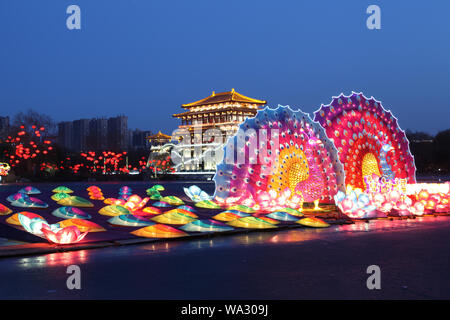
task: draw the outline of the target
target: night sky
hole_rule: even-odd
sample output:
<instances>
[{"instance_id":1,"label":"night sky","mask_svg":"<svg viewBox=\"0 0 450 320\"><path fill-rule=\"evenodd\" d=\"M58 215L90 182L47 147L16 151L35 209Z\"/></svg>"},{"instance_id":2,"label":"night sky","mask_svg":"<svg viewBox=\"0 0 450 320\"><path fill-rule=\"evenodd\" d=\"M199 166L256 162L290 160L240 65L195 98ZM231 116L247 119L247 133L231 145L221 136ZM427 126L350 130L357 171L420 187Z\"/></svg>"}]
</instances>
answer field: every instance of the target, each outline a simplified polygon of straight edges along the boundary
<instances>
[{"instance_id":1,"label":"night sky","mask_svg":"<svg viewBox=\"0 0 450 320\"><path fill-rule=\"evenodd\" d=\"M0 5L0 115L10 115L32 108L51 115L57 121L124 114L129 117L129 127L171 133L180 122L171 115L182 111L181 104L204 98L214 90L219 93L234 88L242 94L255 98L268 100L268 105L286 104L312 114L320 105L329 103L332 96L357 90L376 98L397 117L402 128L425 131L434 134L440 130L450 128L450 1L430 1L294 0L288 1L276 0L152 0L1 0ZM81 7L82 30L66 29L66 9L71 3ZM366 26L366 9L372 3L381 7L381 30L368 30Z\"/></svg>"}]
</instances>

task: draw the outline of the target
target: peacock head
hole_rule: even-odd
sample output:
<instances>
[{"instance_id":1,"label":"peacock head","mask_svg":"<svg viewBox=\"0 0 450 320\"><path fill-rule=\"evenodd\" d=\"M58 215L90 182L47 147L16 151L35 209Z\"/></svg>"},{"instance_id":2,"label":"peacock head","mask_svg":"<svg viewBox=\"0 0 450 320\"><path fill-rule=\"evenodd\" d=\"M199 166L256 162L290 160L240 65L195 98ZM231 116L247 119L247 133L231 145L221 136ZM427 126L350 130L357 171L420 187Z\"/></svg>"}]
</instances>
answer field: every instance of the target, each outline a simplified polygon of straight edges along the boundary
<instances>
[{"instance_id":1,"label":"peacock head","mask_svg":"<svg viewBox=\"0 0 450 320\"><path fill-rule=\"evenodd\" d=\"M389 150L394 150L394 148L389 144L384 144L382 147L382 151L387 152L391 151Z\"/></svg>"}]
</instances>

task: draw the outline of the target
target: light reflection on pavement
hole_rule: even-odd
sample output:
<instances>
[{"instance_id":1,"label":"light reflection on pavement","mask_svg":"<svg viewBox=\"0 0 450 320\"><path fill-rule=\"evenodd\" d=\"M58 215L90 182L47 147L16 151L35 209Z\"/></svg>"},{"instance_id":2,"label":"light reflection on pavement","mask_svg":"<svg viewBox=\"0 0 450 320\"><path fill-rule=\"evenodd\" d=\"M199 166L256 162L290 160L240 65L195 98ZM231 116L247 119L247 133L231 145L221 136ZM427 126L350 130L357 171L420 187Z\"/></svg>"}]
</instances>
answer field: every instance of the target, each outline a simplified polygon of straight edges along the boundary
<instances>
[{"instance_id":1,"label":"light reflection on pavement","mask_svg":"<svg viewBox=\"0 0 450 320\"><path fill-rule=\"evenodd\" d=\"M254 232L194 239L151 243L47 254L39 256L15 257L0 259L0 298L72 299L76 298L95 299L123 298L128 299L254 299L350 298L450 298L450 282L447 277L442 277L450 268L450 217L426 217L406 220L379 220L319 229L300 228L280 231ZM379 292L368 291L365 285L366 274L364 269L371 264L379 264L383 272L383 290ZM69 291L64 284L67 278L66 267L74 264L81 266L83 278L83 290Z\"/></svg>"},{"instance_id":2,"label":"light reflection on pavement","mask_svg":"<svg viewBox=\"0 0 450 320\"><path fill-rule=\"evenodd\" d=\"M126 253L132 255L164 254L198 250L225 248L230 247L260 245L295 244L316 240L325 241L335 241L370 233L374 234L401 231L413 231L417 229L433 228L437 224L450 226L450 217L419 217L415 219L393 220L374 220L367 222L357 222L353 224L331 226L330 228L298 228L280 231L251 232L232 235L218 235L208 238L190 239L182 241L155 242L155 243L103 248L99 249L73 251L58 253L53 253L35 257L27 257L19 258L19 264L21 268L27 268L87 263L90 257L103 256L121 256Z\"/></svg>"},{"instance_id":3,"label":"light reflection on pavement","mask_svg":"<svg viewBox=\"0 0 450 320\"><path fill-rule=\"evenodd\" d=\"M20 245L25 244L25 242L21 242L13 240L2 238L0 238L0 246L7 246Z\"/></svg>"}]
</instances>

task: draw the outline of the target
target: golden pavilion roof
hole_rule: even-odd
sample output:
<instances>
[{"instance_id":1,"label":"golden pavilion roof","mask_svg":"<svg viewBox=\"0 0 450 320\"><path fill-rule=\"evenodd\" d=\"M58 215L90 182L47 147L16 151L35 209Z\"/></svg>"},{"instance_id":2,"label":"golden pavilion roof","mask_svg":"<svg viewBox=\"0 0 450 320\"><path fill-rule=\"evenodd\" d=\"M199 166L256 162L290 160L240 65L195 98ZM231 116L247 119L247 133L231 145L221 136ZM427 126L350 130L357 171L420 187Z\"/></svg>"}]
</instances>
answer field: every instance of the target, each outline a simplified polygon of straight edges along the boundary
<instances>
[{"instance_id":1,"label":"golden pavilion roof","mask_svg":"<svg viewBox=\"0 0 450 320\"><path fill-rule=\"evenodd\" d=\"M150 140L158 140L169 139L170 141L171 137L171 136L161 133L161 131L158 131L158 133L153 135L148 136L147 139Z\"/></svg>"},{"instance_id":2,"label":"golden pavilion roof","mask_svg":"<svg viewBox=\"0 0 450 320\"><path fill-rule=\"evenodd\" d=\"M189 108L193 107L213 104L217 104L227 102L236 102L252 104L259 104L263 105L267 103L267 101L263 100L254 99L243 95L239 93L232 89L231 91L227 92L216 93L214 92L209 96L203 99L190 103L181 105L184 108Z\"/></svg>"}]
</instances>

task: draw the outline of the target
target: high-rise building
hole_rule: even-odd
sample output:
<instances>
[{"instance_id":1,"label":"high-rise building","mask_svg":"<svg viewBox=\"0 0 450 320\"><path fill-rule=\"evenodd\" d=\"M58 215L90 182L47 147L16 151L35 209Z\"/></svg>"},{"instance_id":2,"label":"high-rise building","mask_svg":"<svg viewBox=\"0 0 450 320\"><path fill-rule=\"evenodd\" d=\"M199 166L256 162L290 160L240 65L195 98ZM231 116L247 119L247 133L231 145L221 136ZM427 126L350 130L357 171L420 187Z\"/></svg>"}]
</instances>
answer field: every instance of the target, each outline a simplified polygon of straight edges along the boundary
<instances>
[{"instance_id":1,"label":"high-rise building","mask_svg":"<svg viewBox=\"0 0 450 320\"><path fill-rule=\"evenodd\" d=\"M136 130L130 131L130 139L129 148L136 149L147 149L150 147L150 143L148 139L148 137L152 135L151 131L143 131L138 129L134 129Z\"/></svg>"},{"instance_id":2,"label":"high-rise building","mask_svg":"<svg viewBox=\"0 0 450 320\"><path fill-rule=\"evenodd\" d=\"M89 133L87 142L88 148L95 151L106 150L107 148L108 119L104 118L98 118L96 119L91 119L89 122Z\"/></svg>"},{"instance_id":3,"label":"high-rise building","mask_svg":"<svg viewBox=\"0 0 450 320\"><path fill-rule=\"evenodd\" d=\"M127 116L122 115L112 118L108 118L108 128L107 132L108 144L109 149L116 151L123 151L128 149L128 144L129 138L128 131Z\"/></svg>"},{"instance_id":4,"label":"high-rise building","mask_svg":"<svg viewBox=\"0 0 450 320\"><path fill-rule=\"evenodd\" d=\"M73 139L72 135L73 131L73 124L70 120L66 122L62 122L58 123L58 134L57 141L60 146L69 150L73 150L73 143L72 145Z\"/></svg>"},{"instance_id":5,"label":"high-rise building","mask_svg":"<svg viewBox=\"0 0 450 320\"><path fill-rule=\"evenodd\" d=\"M78 151L87 151L88 147L87 144L87 140L89 133L89 120L87 119L81 119L73 121L73 133L72 138L73 150Z\"/></svg>"},{"instance_id":6,"label":"high-rise building","mask_svg":"<svg viewBox=\"0 0 450 320\"><path fill-rule=\"evenodd\" d=\"M92 150L93 151L103 151L107 150L120 151L126 151L132 139L128 131L127 120L127 116L119 116L107 119L105 118L81 119L69 122L62 122L58 124L58 143L63 147L76 152Z\"/></svg>"},{"instance_id":7,"label":"high-rise building","mask_svg":"<svg viewBox=\"0 0 450 320\"><path fill-rule=\"evenodd\" d=\"M1 117L0 115L0 138L4 138L8 135L10 127L10 121L8 116L4 117Z\"/></svg>"}]
</instances>

